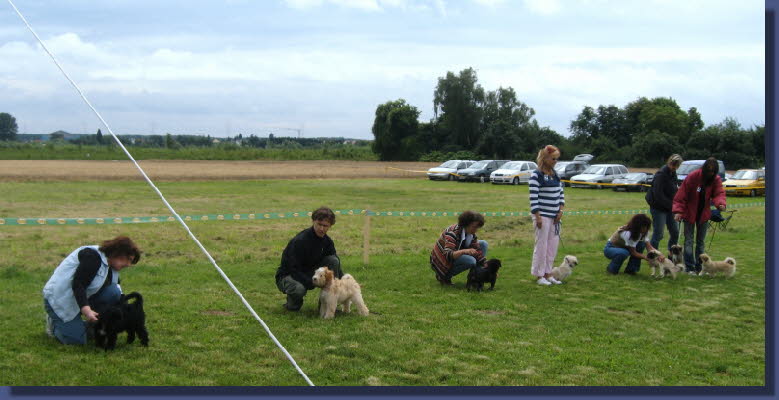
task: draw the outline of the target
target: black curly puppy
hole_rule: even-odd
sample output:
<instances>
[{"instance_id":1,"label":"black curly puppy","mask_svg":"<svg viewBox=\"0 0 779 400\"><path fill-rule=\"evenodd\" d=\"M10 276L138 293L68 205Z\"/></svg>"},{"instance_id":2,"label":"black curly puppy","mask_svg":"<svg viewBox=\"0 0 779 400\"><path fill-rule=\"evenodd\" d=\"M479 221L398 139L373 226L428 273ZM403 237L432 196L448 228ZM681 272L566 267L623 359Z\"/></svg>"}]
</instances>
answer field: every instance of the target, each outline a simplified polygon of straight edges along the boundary
<instances>
[{"instance_id":1,"label":"black curly puppy","mask_svg":"<svg viewBox=\"0 0 779 400\"><path fill-rule=\"evenodd\" d=\"M136 333L138 335L143 346L148 346L148 333L145 326L145 316L142 297L138 292L134 292L127 295L122 294L119 303L104 310L99 315L98 320L95 326L95 342L97 346L103 348L107 351L115 348L118 334L126 331L128 335L127 340L128 345L135 340ZM132 299L136 299L133 303L128 302Z\"/></svg>"},{"instance_id":2,"label":"black curly puppy","mask_svg":"<svg viewBox=\"0 0 779 400\"><path fill-rule=\"evenodd\" d=\"M471 269L467 278L466 288L469 292L473 288L481 292L485 283L491 283L490 290L494 289L494 287L497 277L498 271L501 267L501 260L492 258L486 262L486 267L481 267L477 266Z\"/></svg>"}]
</instances>

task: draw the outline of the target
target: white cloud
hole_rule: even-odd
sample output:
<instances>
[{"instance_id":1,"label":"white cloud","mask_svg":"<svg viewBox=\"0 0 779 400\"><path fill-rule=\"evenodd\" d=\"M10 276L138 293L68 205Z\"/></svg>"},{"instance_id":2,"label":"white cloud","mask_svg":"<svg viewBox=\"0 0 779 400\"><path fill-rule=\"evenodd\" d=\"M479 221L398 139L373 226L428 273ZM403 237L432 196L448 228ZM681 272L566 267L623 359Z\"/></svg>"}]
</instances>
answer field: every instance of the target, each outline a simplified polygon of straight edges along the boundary
<instances>
[{"instance_id":1,"label":"white cloud","mask_svg":"<svg viewBox=\"0 0 779 400\"><path fill-rule=\"evenodd\" d=\"M283 0L289 7L297 9L308 9L316 7L322 5L324 1L322 0Z\"/></svg>"},{"instance_id":2,"label":"white cloud","mask_svg":"<svg viewBox=\"0 0 779 400\"><path fill-rule=\"evenodd\" d=\"M340 7L360 10L370 12L380 12L392 9L399 9L403 11L410 10L416 12L426 11L432 8L439 12L440 15L446 16L446 5L444 0L283 0L286 5L295 9L305 10L312 9L330 4Z\"/></svg>"},{"instance_id":3,"label":"white cloud","mask_svg":"<svg viewBox=\"0 0 779 400\"><path fill-rule=\"evenodd\" d=\"M46 42L67 71L114 126L125 131L148 129L137 121L157 120L156 133L192 131L223 133L226 120L231 122L234 132L262 123L283 125L306 123L307 135L368 137L376 104L403 97L422 111L422 120L432 117L432 94L438 77L470 67L476 68L480 84L487 90L512 86L521 100L536 109L538 121L566 135L567 126L584 105L623 105L637 97L672 96L684 108L697 106L707 123L717 123L730 111L746 125L760 122L764 114L765 53L763 36L753 29L763 23L762 8L751 24L751 11L717 2L703 19L693 19L684 5L682 16L670 10L674 3L610 2L599 0L555 1L551 6L529 1L473 0L467 2L436 0L285 0L285 6L310 13L302 19L293 11L282 14L292 19L244 31L220 26L202 36L174 29L151 35L145 29L132 29L114 37L112 27L94 27L80 32L81 21L57 22L57 26L42 26ZM47 121L46 127L81 130L83 116L60 110L85 110L73 91L42 50L30 38L0 30L0 97L10 110L28 107L16 117L27 122L31 133L45 131L37 121ZM558 34L547 41L525 28L506 25L491 8L525 14L556 15L542 22ZM632 19L653 18L627 40L603 41L603 35L621 31L607 22L623 10ZM358 25L322 23L328 8L353 10L367 15L377 24L368 33ZM563 17L597 14L606 29L590 33ZM719 36L719 22L735 14L738 22L726 36ZM422 28L398 30L398 18L407 17ZM317 21L309 33L308 16ZM662 19L663 13L673 17L673 21ZM700 24L689 30L689 23Z\"/></svg>"},{"instance_id":4,"label":"white cloud","mask_svg":"<svg viewBox=\"0 0 779 400\"><path fill-rule=\"evenodd\" d=\"M561 11L561 5L559 0L524 0L525 6L531 11L538 14L545 15L551 15L556 14Z\"/></svg>"},{"instance_id":5,"label":"white cloud","mask_svg":"<svg viewBox=\"0 0 779 400\"><path fill-rule=\"evenodd\" d=\"M382 9L376 0L329 0L334 4L344 7L350 8L354 8L365 11L372 11L370 12L378 11L382 11Z\"/></svg>"},{"instance_id":6,"label":"white cloud","mask_svg":"<svg viewBox=\"0 0 779 400\"><path fill-rule=\"evenodd\" d=\"M476 3L480 5L489 7L493 7L493 8L499 5L502 5L506 3L506 0L472 0Z\"/></svg>"}]
</instances>

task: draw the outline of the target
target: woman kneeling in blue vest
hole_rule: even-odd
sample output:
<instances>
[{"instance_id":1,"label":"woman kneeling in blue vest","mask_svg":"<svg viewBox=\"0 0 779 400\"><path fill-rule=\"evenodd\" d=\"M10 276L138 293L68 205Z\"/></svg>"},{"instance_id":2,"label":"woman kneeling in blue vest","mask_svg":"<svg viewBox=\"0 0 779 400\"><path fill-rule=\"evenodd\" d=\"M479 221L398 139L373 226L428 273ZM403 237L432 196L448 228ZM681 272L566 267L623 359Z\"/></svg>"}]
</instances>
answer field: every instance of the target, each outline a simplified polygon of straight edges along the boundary
<instances>
[{"instance_id":1,"label":"woman kneeling in blue vest","mask_svg":"<svg viewBox=\"0 0 779 400\"><path fill-rule=\"evenodd\" d=\"M125 236L119 236L111 240L104 241L101 245L84 246L77 249L65 258L55 270L43 289L44 307L48 315L46 329L47 334L57 338L62 344L86 344L86 324L79 316L83 315L87 322L96 322L99 315L97 311L118 303L122 293L119 284L119 272L123 269L135 264L139 261L141 252L132 240Z\"/></svg>"}]
</instances>

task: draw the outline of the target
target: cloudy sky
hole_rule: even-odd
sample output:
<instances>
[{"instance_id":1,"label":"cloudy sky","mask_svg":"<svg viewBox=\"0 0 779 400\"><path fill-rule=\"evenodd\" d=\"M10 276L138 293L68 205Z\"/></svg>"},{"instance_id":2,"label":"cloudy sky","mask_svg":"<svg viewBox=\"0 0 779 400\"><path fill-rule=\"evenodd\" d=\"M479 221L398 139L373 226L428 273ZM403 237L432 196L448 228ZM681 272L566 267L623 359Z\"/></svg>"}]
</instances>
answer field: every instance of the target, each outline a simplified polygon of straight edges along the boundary
<instances>
[{"instance_id":1,"label":"cloudy sky","mask_svg":"<svg viewBox=\"0 0 779 400\"><path fill-rule=\"evenodd\" d=\"M765 122L764 1L626 0L230 0L219 1L179 0L12 0L117 134L206 134L222 136L242 134L295 136L300 128L304 137L339 136L370 139L376 105L400 98L420 109L422 122L433 118L433 93L438 77L473 66L485 91L512 86L521 100L536 110L537 122L567 136L570 122L585 106L614 105L621 107L639 97L673 97L684 110L696 106L708 126L733 116L746 127ZM102 125L53 64L6 0L0 2L0 111L16 116L20 133L48 133L60 129L75 133L94 133Z\"/></svg>"}]
</instances>

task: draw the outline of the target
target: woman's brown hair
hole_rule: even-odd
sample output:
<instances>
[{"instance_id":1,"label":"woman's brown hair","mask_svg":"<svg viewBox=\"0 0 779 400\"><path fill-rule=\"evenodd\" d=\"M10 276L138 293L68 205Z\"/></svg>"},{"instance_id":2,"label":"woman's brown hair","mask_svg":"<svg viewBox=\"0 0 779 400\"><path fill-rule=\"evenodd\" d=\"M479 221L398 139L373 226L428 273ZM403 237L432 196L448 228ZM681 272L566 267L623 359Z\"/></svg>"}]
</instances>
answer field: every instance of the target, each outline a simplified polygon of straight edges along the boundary
<instances>
[{"instance_id":1,"label":"woman's brown hair","mask_svg":"<svg viewBox=\"0 0 779 400\"><path fill-rule=\"evenodd\" d=\"M652 222L650 218L645 214L638 214L633 216L626 226L625 225L625 230L629 231L631 240L637 240L641 238L642 231L641 233L642 228L647 227L651 228Z\"/></svg>"},{"instance_id":2,"label":"woman's brown hair","mask_svg":"<svg viewBox=\"0 0 779 400\"><path fill-rule=\"evenodd\" d=\"M463 228L470 226L474 222L479 222L478 227L484 227L485 220L482 214L468 210L460 214L458 218L458 225Z\"/></svg>"},{"instance_id":3,"label":"woman's brown hair","mask_svg":"<svg viewBox=\"0 0 779 400\"><path fill-rule=\"evenodd\" d=\"M102 242L99 248L99 250L105 254L107 258L118 256L126 256L130 258L132 264L136 264L140 259L141 255L141 251L133 241L128 236L117 236L116 238Z\"/></svg>"},{"instance_id":4,"label":"woman's brown hair","mask_svg":"<svg viewBox=\"0 0 779 400\"><path fill-rule=\"evenodd\" d=\"M331 225L334 225L336 221L336 217L334 212L329 208L324 206L319 208L313 212L311 217L313 221L327 220Z\"/></svg>"}]
</instances>

